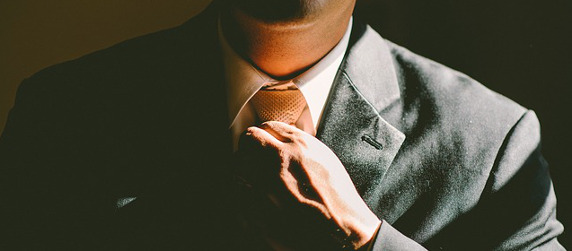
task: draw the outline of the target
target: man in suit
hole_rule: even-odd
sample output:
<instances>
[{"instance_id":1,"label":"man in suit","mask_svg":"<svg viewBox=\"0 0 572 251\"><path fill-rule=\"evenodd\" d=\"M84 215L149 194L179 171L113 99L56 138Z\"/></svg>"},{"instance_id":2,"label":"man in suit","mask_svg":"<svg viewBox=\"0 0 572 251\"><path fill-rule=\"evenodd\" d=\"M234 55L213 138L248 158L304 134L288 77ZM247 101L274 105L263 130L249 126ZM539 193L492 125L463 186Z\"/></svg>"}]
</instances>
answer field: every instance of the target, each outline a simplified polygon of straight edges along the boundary
<instances>
[{"instance_id":1,"label":"man in suit","mask_svg":"<svg viewBox=\"0 0 572 251\"><path fill-rule=\"evenodd\" d=\"M104 50L43 70L23 82L0 142L2 247L11 249L96 250L121 249L186 250L280 249L325 250L342 249L405 250L440 249L563 250L555 238L563 231L555 216L555 198L546 163L540 153L539 125L534 113L491 91L464 75L415 54L386 40L351 14L356 1L331 0L311 1L244 1L218 1L201 14L179 27L133 39ZM274 116L280 111L288 111L286 115Z\"/></svg>"}]
</instances>

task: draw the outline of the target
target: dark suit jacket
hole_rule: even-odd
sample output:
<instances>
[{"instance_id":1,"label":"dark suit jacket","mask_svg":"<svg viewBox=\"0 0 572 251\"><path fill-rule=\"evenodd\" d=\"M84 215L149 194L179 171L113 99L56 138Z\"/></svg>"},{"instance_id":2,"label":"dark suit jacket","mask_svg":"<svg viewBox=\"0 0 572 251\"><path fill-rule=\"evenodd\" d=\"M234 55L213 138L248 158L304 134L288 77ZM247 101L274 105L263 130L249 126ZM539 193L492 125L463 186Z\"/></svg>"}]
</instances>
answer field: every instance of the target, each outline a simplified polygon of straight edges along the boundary
<instances>
[{"instance_id":1,"label":"dark suit jacket","mask_svg":"<svg viewBox=\"0 0 572 251\"><path fill-rule=\"evenodd\" d=\"M236 250L248 240L234 223L236 203L232 190L232 167L221 63L216 27L216 8L211 8L179 27L133 39L77 59L45 69L22 82L0 143L1 244L5 249L78 250L138 249L149 250ZM347 55L338 73L327 103L317 137L332 149L344 164L364 200L383 222L375 244L375 250L413 250L421 247L450 250L526 249L561 250L556 238L564 229L555 218L555 198L546 163L540 152L539 124L533 112L490 90L463 74L419 56L384 39L356 18Z\"/></svg>"}]
</instances>

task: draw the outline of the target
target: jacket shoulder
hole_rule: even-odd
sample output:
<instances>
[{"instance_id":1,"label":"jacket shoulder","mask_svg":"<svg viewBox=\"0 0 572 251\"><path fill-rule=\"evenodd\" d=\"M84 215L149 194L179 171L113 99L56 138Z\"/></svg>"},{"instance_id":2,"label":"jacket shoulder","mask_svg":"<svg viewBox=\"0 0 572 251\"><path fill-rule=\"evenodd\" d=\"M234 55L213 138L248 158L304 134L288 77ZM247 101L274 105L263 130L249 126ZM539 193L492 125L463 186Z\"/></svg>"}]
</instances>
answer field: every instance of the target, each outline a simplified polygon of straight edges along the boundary
<instances>
[{"instance_id":1,"label":"jacket shoulder","mask_svg":"<svg viewBox=\"0 0 572 251\"><path fill-rule=\"evenodd\" d=\"M67 92L74 91L93 91L93 88L99 89L110 88L130 88L134 87L141 88L140 83L153 79L158 79L162 77L176 75L186 69L196 68L205 62L200 57L211 57L216 51L216 43L212 43L216 32L211 32L216 20L211 13L202 13L181 25L143 35L123 41L106 48L92 52L77 58L50 66L32 75L24 81L24 86L19 89L30 89L42 91Z\"/></svg>"},{"instance_id":2,"label":"jacket shoulder","mask_svg":"<svg viewBox=\"0 0 572 251\"><path fill-rule=\"evenodd\" d=\"M179 26L130 39L112 46L60 64L54 65L40 71L23 81L18 88L15 102L8 120L7 128L17 120L34 120L34 124L40 124L51 127L92 128L95 123L89 121L114 119L128 126L143 121L145 117L160 116L174 107L186 107L188 102L199 102L205 99L195 94L209 88L214 89L208 85L193 85L188 83L203 82L213 79L216 74L218 46L216 29L212 29L216 22L216 16L209 13L202 13ZM136 111L147 111L147 116Z\"/></svg>"},{"instance_id":3,"label":"jacket shoulder","mask_svg":"<svg viewBox=\"0 0 572 251\"><path fill-rule=\"evenodd\" d=\"M394 58L394 62L405 102L405 106L414 111L421 117L430 117L430 122L439 125L440 130L450 132L460 133L464 131L470 132L469 138L473 138L480 134L492 136L503 139L510 130L528 110L524 107L504 96L493 91L467 75L436 62L416 54L394 43L387 42Z\"/></svg>"}]
</instances>

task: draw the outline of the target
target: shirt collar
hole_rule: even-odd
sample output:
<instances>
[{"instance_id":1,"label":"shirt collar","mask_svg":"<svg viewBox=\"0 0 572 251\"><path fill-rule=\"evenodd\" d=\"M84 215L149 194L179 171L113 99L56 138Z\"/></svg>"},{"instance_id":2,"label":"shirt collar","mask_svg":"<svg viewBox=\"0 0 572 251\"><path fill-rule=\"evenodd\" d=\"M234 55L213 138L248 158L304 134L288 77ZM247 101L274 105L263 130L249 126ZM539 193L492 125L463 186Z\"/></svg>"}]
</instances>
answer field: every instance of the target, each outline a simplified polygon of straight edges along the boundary
<instances>
[{"instance_id":1,"label":"shirt collar","mask_svg":"<svg viewBox=\"0 0 572 251\"><path fill-rule=\"evenodd\" d=\"M218 33L223 55L228 103L228 112L230 124L229 127L232 127L238 115L250 99L265 83L274 82L288 82L275 80L263 72L260 71L240 56L230 47L223 34L220 20L219 18ZM343 37L331 51L317 63L309 69L291 80L300 90L305 97L315 127L317 127L330 90L335 77L346 52L349 41L353 19L352 18Z\"/></svg>"}]
</instances>

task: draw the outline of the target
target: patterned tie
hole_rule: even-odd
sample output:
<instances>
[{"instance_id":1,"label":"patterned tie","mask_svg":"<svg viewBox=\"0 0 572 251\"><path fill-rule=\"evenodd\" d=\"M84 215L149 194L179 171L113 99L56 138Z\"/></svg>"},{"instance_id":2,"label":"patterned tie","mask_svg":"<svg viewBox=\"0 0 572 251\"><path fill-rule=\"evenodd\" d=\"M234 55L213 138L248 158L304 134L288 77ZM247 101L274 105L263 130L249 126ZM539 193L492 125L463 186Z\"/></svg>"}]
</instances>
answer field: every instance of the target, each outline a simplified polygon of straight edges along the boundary
<instances>
[{"instance_id":1,"label":"patterned tie","mask_svg":"<svg viewBox=\"0 0 572 251\"><path fill-rule=\"evenodd\" d=\"M278 121L293 125L297 122L306 105L306 101L300 90L293 84L283 85L275 87L264 87L260 90L252 97L251 101L258 116L261 122L270 121Z\"/></svg>"}]
</instances>

